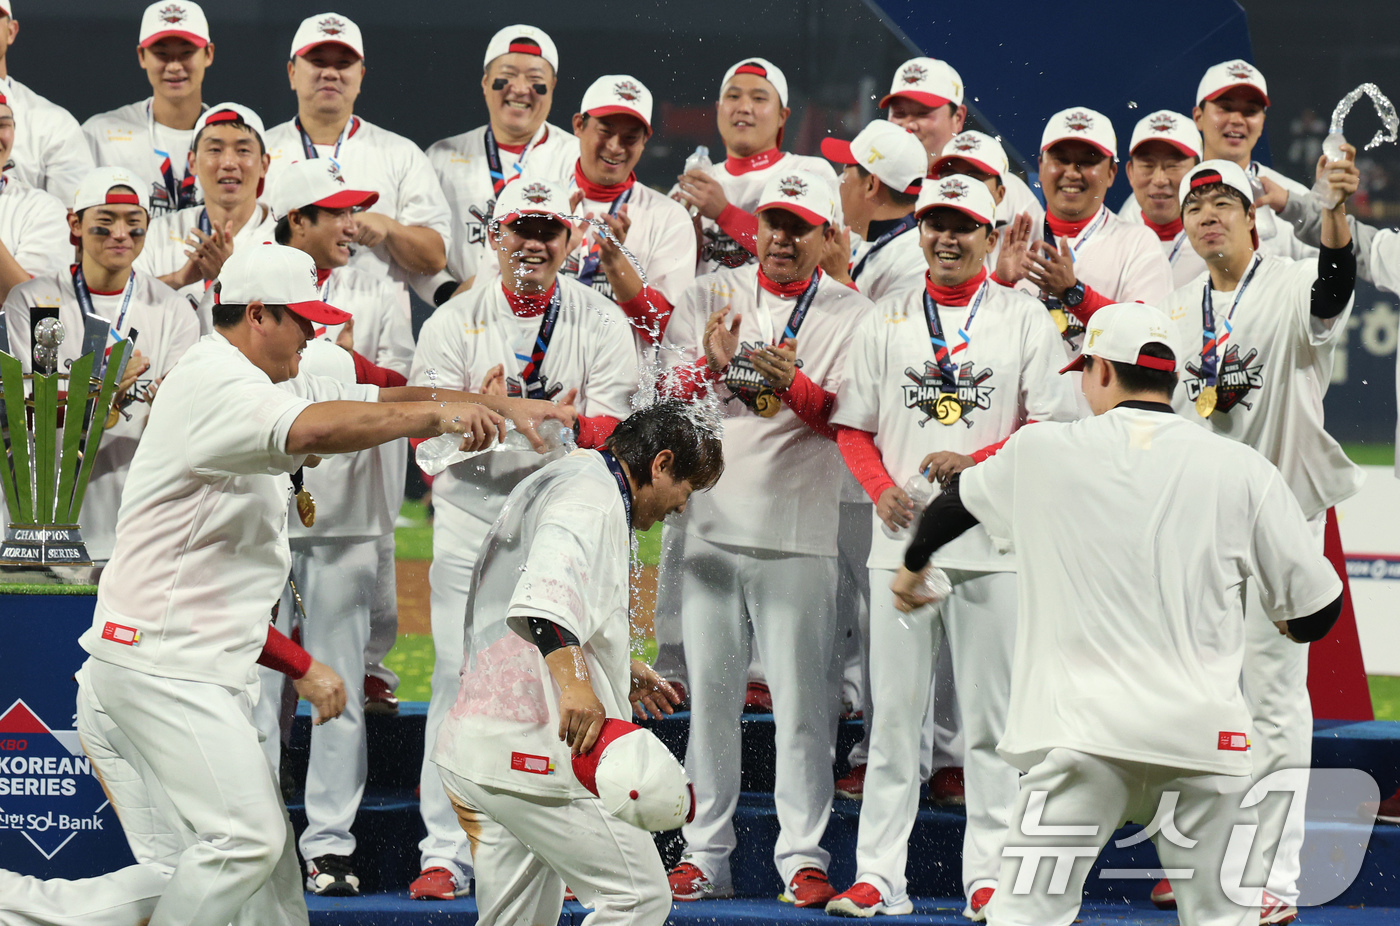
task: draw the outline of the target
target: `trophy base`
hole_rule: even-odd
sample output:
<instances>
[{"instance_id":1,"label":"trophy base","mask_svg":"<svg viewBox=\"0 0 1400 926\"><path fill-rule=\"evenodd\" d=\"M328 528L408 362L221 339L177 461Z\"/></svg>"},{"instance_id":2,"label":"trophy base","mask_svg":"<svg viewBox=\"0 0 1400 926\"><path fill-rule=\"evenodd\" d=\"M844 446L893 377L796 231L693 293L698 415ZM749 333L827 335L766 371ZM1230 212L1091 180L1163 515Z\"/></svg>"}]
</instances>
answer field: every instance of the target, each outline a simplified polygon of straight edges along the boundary
<instances>
[{"instance_id":1,"label":"trophy base","mask_svg":"<svg viewBox=\"0 0 1400 926\"><path fill-rule=\"evenodd\" d=\"M0 565L25 565L44 566L67 565L92 565L77 525L11 525L6 529L3 543L0 543Z\"/></svg>"}]
</instances>

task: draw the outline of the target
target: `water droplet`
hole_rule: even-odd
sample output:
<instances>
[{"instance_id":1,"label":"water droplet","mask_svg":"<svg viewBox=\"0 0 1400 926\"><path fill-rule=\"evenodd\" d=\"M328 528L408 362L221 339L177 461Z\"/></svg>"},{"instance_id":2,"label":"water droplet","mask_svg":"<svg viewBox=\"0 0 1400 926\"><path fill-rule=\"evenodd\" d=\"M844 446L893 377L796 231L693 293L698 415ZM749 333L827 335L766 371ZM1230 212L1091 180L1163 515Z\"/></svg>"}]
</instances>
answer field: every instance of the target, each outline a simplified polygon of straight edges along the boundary
<instances>
[{"instance_id":1,"label":"water droplet","mask_svg":"<svg viewBox=\"0 0 1400 926\"><path fill-rule=\"evenodd\" d=\"M1134 101L1128 101L1127 108L1134 109L1138 108L1138 104Z\"/></svg>"}]
</instances>

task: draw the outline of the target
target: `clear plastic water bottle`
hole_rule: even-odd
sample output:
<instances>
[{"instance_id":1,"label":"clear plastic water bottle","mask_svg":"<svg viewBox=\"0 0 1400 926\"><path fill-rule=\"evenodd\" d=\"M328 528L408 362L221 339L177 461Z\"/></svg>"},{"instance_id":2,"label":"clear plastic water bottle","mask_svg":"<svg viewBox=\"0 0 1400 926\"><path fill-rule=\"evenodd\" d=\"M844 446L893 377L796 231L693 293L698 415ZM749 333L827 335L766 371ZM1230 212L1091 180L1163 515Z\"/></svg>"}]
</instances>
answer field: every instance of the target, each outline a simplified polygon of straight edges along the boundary
<instances>
[{"instance_id":1,"label":"clear plastic water bottle","mask_svg":"<svg viewBox=\"0 0 1400 926\"><path fill-rule=\"evenodd\" d=\"M914 511L910 527L893 530L886 524L882 524L882 529L886 537L896 540L908 540L917 524L923 512L936 493L933 485L922 473L916 473L906 481L903 490L912 503Z\"/></svg>"},{"instance_id":2,"label":"clear plastic water bottle","mask_svg":"<svg viewBox=\"0 0 1400 926\"><path fill-rule=\"evenodd\" d=\"M951 580L944 570L931 564L925 570L923 575L924 579L923 586L924 593L932 599L930 603L935 605L945 600L951 592Z\"/></svg>"},{"instance_id":3,"label":"clear plastic water bottle","mask_svg":"<svg viewBox=\"0 0 1400 926\"><path fill-rule=\"evenodd\" d=\"M450 466L483 453L510 451L522 452L535 452L527 437L516 429L513 422L506 420L506 439L494 443L484 450L472 452L460 450L462 436L458 434L443 434L425 441L418 446L414 457L418 465L428 476L436 476ZM546 453L562 448L570 451L576 447L574 431L555 419L548 419L536 427L536 432L544 443Z\"/></svg>"},{"instance_id":4,"label":"clear plastic water bottle","mask_svg":"<svg viewBox=\"0 0 1400 926\"><path fill-rule=\"evenodd\" d=\"M693 153L687 157L684 163L684 173L693 170L705 170L713 167L709 154L709 150L707 146L702 145L697 147ZM697 206L689 206L689 212L692 218L699 214Z\"/></svg>"},{"instance_id":5,"label":"clear plastic water bottle","mask_svg":"<svg viewBox=\"0 0 1400 926\"><path fill-rule=\"evenodd\" d=\"M1345 156L1342 147L1346 140L1340 132L1332 132L1323 140L1322 149L1328 161L1338 161L1343 160ZM1340 198L1331 188L1325 179L1316 180L1312 192L1314 197L1324 209L1331 209L1336 206Z\"/></svg>"}]
</instances>

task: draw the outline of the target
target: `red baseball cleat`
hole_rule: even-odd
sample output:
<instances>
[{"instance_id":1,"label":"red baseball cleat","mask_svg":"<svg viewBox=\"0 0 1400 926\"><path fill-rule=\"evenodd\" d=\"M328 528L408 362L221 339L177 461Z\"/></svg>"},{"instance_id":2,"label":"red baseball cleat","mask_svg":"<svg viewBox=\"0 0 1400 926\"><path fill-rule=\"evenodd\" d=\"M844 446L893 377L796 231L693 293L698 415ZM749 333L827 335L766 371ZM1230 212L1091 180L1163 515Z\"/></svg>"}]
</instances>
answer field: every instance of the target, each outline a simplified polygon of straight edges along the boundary
<instances>
[{"instance_id":1,"label":"red baseball cleat","mask_svg":"<svg viewBox=\"0 0 1400 926\"><path fill-rule=\"evenodd\" d=\"M365 705L366 714L397 715L399 708L399 701L384 680L376 676L367 675L364 679Z\"/></svg>"},{"instance_id":2,"label":"red baseball cleat","mask_svg":"<svg viewBox=\"0 0 1400 926\"><path fill-rule=\"evenodd\" d=\"M1150 895L1150 900L1158 909L1167 910L1176 910L1176 903L1172 887L1168 879L1161 879L1154 886Z\"/></svg>"},{"instance_id":3,"label":"red baseball cleat","mask_svg":"<svg viewBox=\"0 0 1400 926\"><path fill-rule=\"evenodd\" d=\"M778 899L783 902L790 903L799 908L814 907L823 907L835 897L836 893L830 884L827 874L817 868L810 867L800 869L789 883L787 889Z\"/></svg>"},{"instance_id":4,"label":"red baseball cleat","mask_svg":"<svg viewBox=\"0 0 1400 926\"><path fill-rule=\"evenodd\" d=\"M862 800L865 777L868 765L864 764L853 767L848 774L835 782L835 793L837 797L854 800Z\"/></svg>"},{"instance_id":5,"label":"red baseball cleat","mask_svg":"<svg viewBox=\"0 0 1400 926\"><path fill-rule=\"evenodd\" d=\"M451 871L443 867L431 867L423 870L410 886L410 898L418 900L449 900L470 894L470 886L460 890Z\"/></svg>"},{"instance_id":6,"label":"red baseball cleat","mask_svg":"<svg viewBox=\"0 0 1400 926\"><path fill-rule=\"evenodd\" d=\"M905 915L913 912L913 903L907 900L899 904L887 904L878 889L867 882L858 882L849 889L835 896L826 904L825 911L828 915L856 918L868 918L879 914L890 915Z\"/></svg>"},{"instance_id":7,"label":"red baseball cleat","mask_svg":"<svg viewBox=\"0 0 1400 926\"><path fill-rule=\"evenodd\" d=\"M673 900L684 902L708 899L726 899L735 896L732 888L719 888L707 878L699 867L689 862L681 862L667 875L672 893Z\"/></svg>"},{"instance_id":8,"label":"red baseball cleat","mask_svg":"<svg viewBox=\"0 0 1400 926\"><path fill-rule=\"evenodd\" d=\"M968 907L970 912L968 918L974 922L984 922L987 916L986 908L993 896L995 889L988 887L983 887L974 892L969 901Z\"/></svg>"},{"instance_id":9,"label":"red baseball cleat","mask_svg":"<svg viewBox=\"0 0 1400 926\"><path fill-rule=\"evenodd\" d=\"M960 767L946 767L936 771L929 781L929 789L930 799L936 804L965 806L964 770Z\"/></svg>"},{"instance_id":10,"label":"red baseball cleat","mask_svg":"<svg viewBox=\"0 0 1400 926\"><path fill-rule=\"evenodd\" d=\"M1265 889L1262 894L1262 903L1260 911L1260 926L1286 926L1294 921L1298 915L1297 907L1273 895Z\"/></svg>"},{"instance_id":11,"label":"red baseball cleat","mask_svg":"<svg viewBox=\"0 0 1400 926\"><path fill-rule=\"evenodd\" d=\"M769 688L764 682L748 682L744 711L752 713L772 713L772 700Z\"/></svg>"}]
</instances>

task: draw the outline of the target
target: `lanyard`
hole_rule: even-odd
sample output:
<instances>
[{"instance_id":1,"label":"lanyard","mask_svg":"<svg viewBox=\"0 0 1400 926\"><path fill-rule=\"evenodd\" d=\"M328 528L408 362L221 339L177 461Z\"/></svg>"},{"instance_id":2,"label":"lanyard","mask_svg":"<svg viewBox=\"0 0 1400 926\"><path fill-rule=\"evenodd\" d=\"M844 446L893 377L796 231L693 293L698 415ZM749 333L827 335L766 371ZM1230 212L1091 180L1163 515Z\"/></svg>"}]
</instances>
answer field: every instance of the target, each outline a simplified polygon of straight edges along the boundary
<instances>
[{"instance_id":1,"label":"lanyard","mask_svg":"<svg viewBox=\"0 0 1400 926\"><path fill-rule=\"evenodd\" d=\"M607 450L600 451L602 458L616 481L623 501L629 530L632 524L632 512L633 502L632 493L626 476L620 464L612 453Z\"/></svg>"},{"instance_id":2,"label":"lanyard","mask_svg":"<svg viewBox=\"0 0 1400 926\"><path fill-rule=\"evenodd\" d=\"M1106 222L1108 210L1101 206L1098 215L1082 233L1077 241L1070 248L1072 261L1077 260L1077 252L1089 242L1099 228ZM1049 213L1047 212L1044 221L1044 240L1054 248L1057 240L1050 224ZM1047 294L1042 300L1047 307L1052 309L1059 308L1061 303L1058 297Z\"/></svg>"},{"instance_id":3,"label":"lanyard","mask_svg":"<svg viewBox=\"0 0 1400 926\"><path fill-rule=\"evenodd\" d=\"M197 222L199 230L207 236L212 236L213 232L207 209L201 209Z\"/></svg>"},{"instance_id":4,"label":"lanyard","mask_svg":"<svg viewBox=\"0 0 1400 926\"><path fill-rule=\"evenodd\" d=\"M774 343L782 343L796 338L815 297L821 272L819 267L813 274L807 286L799 297L796 304L790 314L786 324L781 338ZM755 278L757 291L756 304L761 298L762 289L756 274Z\"/></svg>"},{"instance_id":5,"label":"lanyard","mask_svg":"<svg viewBox=\"0 0 1400 926\"><path fill-rule=\"evenodd\" d=\"M591 286L601 260L601 247L599 242L595 239L580 266L577 276L577 281L582 285ZM628 202L632 193L635 188L635 184L617 197L613 202L609 210L609 216L616 217L620 208ZM592 232L596 236L600 236L602 232L596 229Z\"/></svg>"},{"instance_id":6,"label":"lanyard","mask_svg":"<svg viewBox=\"0 0 1400 926\"><path fill-rule=\"evenodd\" d=\"M968 317L963 327L958 330L963 342L949 349L942 327L936 303L926 289L922 297L930 342L934 349L935 359L939 366L944 390L951 391L956 389L958 380L957 365L954 360L954 355L967 347L970 342L970 330L981 302L988 289L990 280L986 280L979 288L972 302Z\"/></svg>"},{"instance_id":7,"label":"lanyard","mask_svg":"<svg viewBox=\"0 0 1400 926\"><path fill-rule=\"evenodd\" d=\"M1186 232L1183 230L1177 235L1172 248L1168 256L1169 264L1174 266L1175 262L1187 239Z\"/></svg>"},{"instance_id":8,"label":"lanyard","mask_svg":"<svg viewBox=\"0 0 1400 926\"><path fill-rule=\"evenodd\" d=\"M485 133L485 145L488 168L493 189L493 195L498 196L507 182L503 169L499 148L490 125L488 123ZM513 178L523 173L526 158L536 145L543 143L548 136L548 128L543 126L541 132L536 135L520 154L518 158L512 165L514 172Z\"/></svg>"},{"instance_id":9,"label":"lanyard","mask_svg":"<svg viewBox=\"0 0 1400 926\"><path fill-rule=\"evenodd\" d=\"M184 177L177 181L175 175L171 154L160 149L157 143L152 101L148 101L147 108L149 141L154 153L161 157L160 169L162 184L166 191L171 210L174 211L194 205L196 176L187 167Z\"/></svg>"},{"instance_id":10,"label":"lanyard","mask_svg":"<svg viewBox=\"0 0 1400 926\"><path fill-rule=\"evenodd\" d=\"M915 214L911 213L900 220L898 224L877 238L866 253L850 273L852 281L857 281L867 262L880 250L900 235L916 226Z\"/></svg>"},{"instance_id":11,"label":"lanyard","mask_svg":"<svg viewBox=\"0 0 1400 926\"><path fill-rule=\"evenodd\" d=\"M72 269L72 277L76 295L82 314L86 316L97 316L90 292L83 276L80 264L75 264ZM112 331L114 335L118 334L124 322L134 289L135 271L131 270L125 291L118 318L112 325Z\"/></svg>"},{"instance_id":12,"label":"lanyard","mask_svg":"<svg viewBox=\"0 0 1400 926\"><path fill-rule=\"evenodd\" d=\"M358 117L352 116L347 122L335 145L332 158L339 159L341 146L358 131L361 123ZM295 127L300 135L306 157L310 159L315 159L319 157L315 144L302 126L298 115L294 120Z\"/></svg>"},{"instance_id":13,"label":"lanyard","mask_svg":"<svg viewBox=\"0 0 1400 926\"><path fill-rule=\"evenodd\" d=\"M1212 303L1212 287L1209 278L1205 281L1202 302L1203 331L1202 368L1207 386L1214 386L1218 378L1218 353L1232 334L1231 319L1262 260L1261 256L1256 254L1249 269L1236 291L1227 314L1221 321L1226 333L1217 339L1216 334L1216 321Z\"/></svg>"},{"instance_id":14,"label":"lanyard","mask_svg":"<svg viewBox=\"0 0 1400 926\"><path fill-rule=\"evenodd\" d=\"M550 344L560 311L561 303L561 287L556 285L554 294L542 319L533 349L521 373L521 380L527 397L533 399L548 399L540 375L540 369Z\"/></svg>"}]
</instances>

